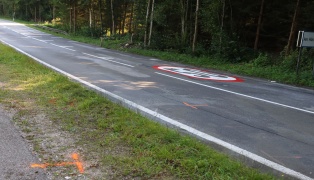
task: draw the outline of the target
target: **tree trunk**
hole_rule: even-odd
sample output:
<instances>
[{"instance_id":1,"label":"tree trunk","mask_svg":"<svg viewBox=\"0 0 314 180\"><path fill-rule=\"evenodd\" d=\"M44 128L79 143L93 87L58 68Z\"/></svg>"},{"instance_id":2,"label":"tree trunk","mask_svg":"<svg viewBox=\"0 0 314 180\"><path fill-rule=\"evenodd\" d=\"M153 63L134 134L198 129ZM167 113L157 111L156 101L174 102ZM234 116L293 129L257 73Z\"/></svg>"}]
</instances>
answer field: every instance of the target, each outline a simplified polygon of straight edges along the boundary
<instances>
[{"instance_id":1,"label":"tree trunk","mask_svg":"<svg viewBox=\"0 0 314 180\"><path fill-rule=\"evenodd\" d=\"M111 0L111 8L112 22L112 35L115 35L115 25L114 12L113 4L113 0Z\"/></svg>"},{"instance_id":2,"label":"tree trunk","mask_svg":"<svg viewBox=\"0 0 314 180\"><path fill-rule=\"evenodd\" d=\"M93 27L95 30L97 26L96 21L97 23L97 15L94 9L93 10L93 14L92 12L93 16Z\"/></svg>"},{"instance_id":3,"label":"tree trunk","mask_svg":"<svg viewBox=\"0 0 314 180\"><path fill-rule=\"evenodd\" d=\"M29 16L28 15L28 5L26 5L25 8L25 17Z\"/></svg>"},{"instance_id":4,"label":"tree trunk","mask_svg":"<svg viewBox=\"0 0 314 180\"><path fill-rule=\"evenodd\" d=\"M93 14L92 6L90 3L89 12L89 19L88 17L89 21L89 25L90 31L91 35L90 33L91 37L94 37L93 31L94 33L93 28L93 18L92 20Z\"/></svg>"},{"instance_id":5,"label":"tree trunk","mask_svg":"<svg viewBox=\"0 0 314 180\"><path fill-rule=\"evenodd\" d=\"M147 9L145 21L145 26L144 41L144 47L148 46L147 45L147 36L148 24L149 10L150 8L151 0L148 0Z\"/></svg>"},{"instance_id":6,"label":"tree trunk","mask_svg":"<svg viewBox=\"0 0 314 180\"><path fill-rule=\"evenodd\" d=\"M70 6L70 32L72 32L72 3Z\"/></svg>"},{"instance_id":7,"label":"tree trunk","mask_svg":"<svg viewBox=\"0 0 314 180\"><path fill-rule=\"evenodd\" d=\"M194 34L193 38L192 51L194 54L195 50L195 46L197 37L198 25L198 18L199 4L199 0L197 0L196 3L195 18Z\"/></svg>"},{"instance_id":8,"label":"tree trunk","mask_svg":"<svg viewBox=\"0 0 314 180\"><path fill-rule=\"evenodd\" d=\"M92 2L90 2L89 7L89 19L88 17L89 21L89 26L91 31L92 29L92 20L93 14L92 16L92 11L93 5L92 7ZM91 34L93 37L92 33Z\"/></svg>"},{"instance_id":9,"label":"tree trunk","mask_svg":"<svg viewBox=\"0 0 314 180\"><path fill-rule=\"evenodd\" d=\"M222 9L221 20L220 33L219 48L219 53L223 52L222 51L222 47L223 33L224 24L225 12L225 0L222 0Z\"/></svg>"},{"instance_id":10,"label":"tree trunk","mask_svg":"<svg viewBox=\"0 0 314 180\"><path fill-rule=\"evenodd\" d=\"M186 43L187 31L187 22L188 8L189 0L185 0L187 1L185 3L184 0L180 0L181 8L181 43L184 44Z\"/></svg>"},{"instance_id":11,"label":"tree trunk","mask_svg":"<svg viewBox=\"0 0 314 180\"><path fill-rule=\"evenodd\" d=\"M128 3L126 2L125 1L124 8L124 12L122 22L122 34L125 34L125 24L127 11L128 7Z\"/></svg>"},{"instance_id":12,"label":"tree trunk","mask_svg":"<svg viewBox=\"0 0 314 180\"><path fill-rule=\"evenodd\" d=\"M130 20L128 28L128 33L131 34L132 34L132 27L133 21L134 7L134 2L132 2L131 11Z\"/></svg>"},{"instance_id":13,"label":"tree trunk","mask_svg":"<svg viewBox=\"0 0 314 180\"><path fill-rule=\"evenodd\" d=\"M89 26L91 30L92 28L92 9L90 6L89 11Z\"/></svg>"},{"instance_id":14,"label":"tree trunk","mask_svg":"<svg viewBox=\"0 0 314 180\"><path fill-rule=\"evenodd\" d=\"M152 0L151 16L150 23L150 29L149 33L148 46L150 46L151 42L152 31L153 25L154 10L154 6L155 0Z\"/></svg>"},{"instance_id":15,"label":"tree trunk","mask_svg":"<svg viewBox=\"0 0 314 180\"><path fill-rule=\"evenodd\" d=\"M261 26L262 24L262 20L264 9L264 4L265 0L262 0L261 5L260 11L259 15L257 28L255 41L254 46L254 47L255 52L258 48L259 39Z\"/></svg>"},{"instance_id":16,"label":"tree trunk","mask_svg":"<svg viewBox=\"0 0 314 180\"><path fill-rule=\"evenodd\" d=\"M74 16L73 24L74 34L76 34L76 0L74 3L74 10L73 8L74 12L73 10Z\"/></svg>"},{"instance_id":17,"label":"tree trunk","mask_svg":"<svg viewBox=\"0 0 314 180\"><path fill-rule=\"evenodd\" d=\"M119 24L118 30L118 34L121 35L122 27L122 22L121 21L117 23Z\"/></svg>"},{"instance_id":18,"label":"tree trunk","mask_svg":"<svg viewBox=\"0 0 314 180\"><path fill-rule=\"evenodd\" d=\"M101 28L100 36L104 35L103 34L103 23L102 8L102 0L99 0L98 2L99 6L100 20L100 27L101 25L100 30Z\"/></svg>"},{"instance_id":19,"label":"tree trunk","mask_svg":"<svg viewBox=\"0 0 314 180\"><path fill-rule=\"evenodd\" d=\"M34 21L37 22L37 9L35 5L35 15L34 13L35 17L34 15Z\"/></svg>"},{"instance_id":20,"label":"tree trunk","mask_svg":"<svg viewBox=\"0 0 314 180\"><path fill-rule=\"evenodd\" d=\"M38 2L38 12L39 18L39 22L42 22L42 18L41 7L39 0Z\"/></svg>"},{"instance_id":21,"label":"tree trunk","mask_svg":"<svg viewBox=\"0 0 314 180\"><path fill-rule=\"evenodd\" d=\"M229 0L230 10L230 31L233 32L233 8L231 2L231 0Z\"/></svg>"},{"instance_id":22,"label":"tree trunk","mask_svg":"<svg viewBox=\"0 0 314 180\"><path fill-rule=\"evenodd\" d=\"M296 28L298 21L297 23L297 19L299 12L300 4L300 0L297 0L297 4L296 5L294 14L291 27L290 33L287 45L287 47L285 55L287 56L289 54L292 47L292 44L296 30Z\"/></svg>"},{"instance_id":23,"label":"tree trunk","mask_svg":"<svg viewBox=\"0 0 314 180\"><path fill-rule=\"evenodd\" d=\"M13 15L12 16L14 22L15 20L15 3L13 3Z\"/></svg>"},{"instance_id":24,"label":"tree trunk","mask_svg":"<svg viewBox=\"0 0 314 180\"><path fill-rule=\"evenodd\" d=\"M54 3L53 8L53 13L52 17L53 15L53 20L55 20L55 17L56 7Z\"/></svg>"}]
</instances>

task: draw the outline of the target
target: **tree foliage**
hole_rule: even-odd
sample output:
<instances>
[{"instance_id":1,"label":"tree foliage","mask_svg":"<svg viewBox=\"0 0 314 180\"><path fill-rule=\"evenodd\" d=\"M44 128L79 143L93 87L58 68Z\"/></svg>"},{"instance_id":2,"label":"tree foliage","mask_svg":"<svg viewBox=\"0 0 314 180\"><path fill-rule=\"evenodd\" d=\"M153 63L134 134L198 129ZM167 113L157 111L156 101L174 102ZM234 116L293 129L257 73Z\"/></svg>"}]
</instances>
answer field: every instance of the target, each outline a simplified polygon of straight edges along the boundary
<instances>
[{"instance_id":1,"label":"tree foliage","mask_svg":"<svg viewBox=\"0 0 314 180\"><path fill-rule=\"evenodd\" d=\"M163 0L157 0L148 8L150 0L0 0L0 15L38 22L52 22L71 33L80 34L87 36L97 37L106 35L115 36L123 36L128 35L144 46L148 42L145 38L149 31L149 47L154 49L175 51L183 53L192 53L196 55L217 54L236 62L246 60L245 56L251 52L258 51L278 52L283 51L288 44L290 46L285 49L293 51L295 45L297 30L314 31L314 18L312 18L314 10L314 0L260 0L256 1L248 0L179 0L175 1ZM200 6L196 12L198 1Z\"/></svg>"}]
</instances>

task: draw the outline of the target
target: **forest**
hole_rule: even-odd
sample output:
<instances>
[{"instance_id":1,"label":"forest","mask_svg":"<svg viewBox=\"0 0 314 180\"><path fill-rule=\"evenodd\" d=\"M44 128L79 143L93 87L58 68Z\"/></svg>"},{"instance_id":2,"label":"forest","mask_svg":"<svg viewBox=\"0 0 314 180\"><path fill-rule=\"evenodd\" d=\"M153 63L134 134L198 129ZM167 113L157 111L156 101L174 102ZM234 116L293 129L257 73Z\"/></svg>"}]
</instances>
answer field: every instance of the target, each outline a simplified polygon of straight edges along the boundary
<instances>
[{"instance_id":1,"label":"forest","mask_svg":"<svg viewBox=\"0 0 314 180\"><path fill-rule=\"evenodd\" d=\"M125 37L145 48L189 54L200 56L207 55L219 55L231 63L245 62L257 56L261 52L265 52L280 55L287 55L295 51L298 31L314 31L314 0L207 0L0 0L0 16L4 16L23 20L39 22L50 22L56 27L64 30L70 33L97 38L106 36L116 38Z\"/></svg>"}]
</instances>

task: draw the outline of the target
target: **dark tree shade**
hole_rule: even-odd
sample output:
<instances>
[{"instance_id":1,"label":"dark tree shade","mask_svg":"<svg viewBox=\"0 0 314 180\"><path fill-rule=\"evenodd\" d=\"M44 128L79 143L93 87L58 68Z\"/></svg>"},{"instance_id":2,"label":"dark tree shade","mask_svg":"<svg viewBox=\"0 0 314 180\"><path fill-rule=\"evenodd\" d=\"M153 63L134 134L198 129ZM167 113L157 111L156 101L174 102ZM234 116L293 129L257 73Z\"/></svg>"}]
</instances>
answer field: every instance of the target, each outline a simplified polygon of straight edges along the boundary
<instances>
[{"instance_id":1,"label":"dark tree shade","mask_svg":"<svg viewBox=\"0 0 314 180\"><path fill-rule=\"evenodd\" d=\"M287 46L289 50L294 48L297 30L301 30L314 31L314 18L312 18L314 10L314 0L261 0L257 1L247 0L179 0L175 1L165 0L156 0L152 9L152 0L150 2L150 8L147 15L147 7L149 0L36 0L0 0L0 15L20 19L41 22L48 21L52 21L61 28L70 32L87 36L98 37L104 35L118 35L122 36L130 33L135 40L145 44L150 44L150 48L163 50L168 49L174 50L185 53L194 52L194 54L209 54L220 53L234 59L234 55L243 51L243 49L254 49L257 51L280 52Z\"/></svg>"}]
</instances>

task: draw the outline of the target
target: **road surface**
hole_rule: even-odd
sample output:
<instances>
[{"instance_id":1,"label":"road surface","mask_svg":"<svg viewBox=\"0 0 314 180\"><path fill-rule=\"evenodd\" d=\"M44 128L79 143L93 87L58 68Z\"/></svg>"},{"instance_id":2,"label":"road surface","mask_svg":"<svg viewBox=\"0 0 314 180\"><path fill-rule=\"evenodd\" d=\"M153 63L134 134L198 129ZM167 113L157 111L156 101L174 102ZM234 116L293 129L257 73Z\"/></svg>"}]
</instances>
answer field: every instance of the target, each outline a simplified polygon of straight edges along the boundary
<instances>
[{"instance_id":1,"label":"road surface","mask_svg":"<svg viewBox=\"0 0 314 180\"><path fill-rule=\"evenodd\" d=\"M108 97L134 109L158 121L169 124L204 139L212 142L241 155L299 179L314 179L314 91L312 90L279 84L274 82L246 77L241 77L218 71L199 69L176 63L167 62L153 58L119 52L81 43L50 35L16 23L0 20L0 40L23 53L28 55L47 66L68 76L98 91L102 92Z\"/></svg>"},{"instance_id":2,"label":"road surface","mask_svg":"<svg viewBox=\"0 0 314 180\"><path fill-rule=\"evenodd\" d=\"M27 143L20 134L20 133L15 127L12 121L12 115L14 114L7 111L0 105L0 165L0 180L11 179L36 180L40 180L47 179L47 175L43 169L36 169L29 167L33 163L39 163L39 159L33 154L29 147Z\"/></svg>"}]
</instances>

